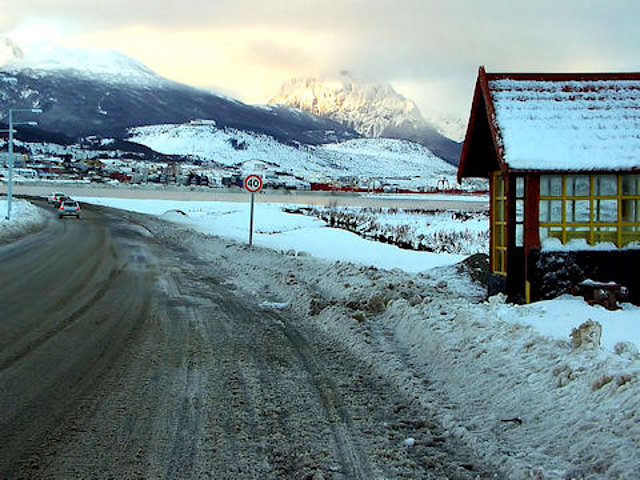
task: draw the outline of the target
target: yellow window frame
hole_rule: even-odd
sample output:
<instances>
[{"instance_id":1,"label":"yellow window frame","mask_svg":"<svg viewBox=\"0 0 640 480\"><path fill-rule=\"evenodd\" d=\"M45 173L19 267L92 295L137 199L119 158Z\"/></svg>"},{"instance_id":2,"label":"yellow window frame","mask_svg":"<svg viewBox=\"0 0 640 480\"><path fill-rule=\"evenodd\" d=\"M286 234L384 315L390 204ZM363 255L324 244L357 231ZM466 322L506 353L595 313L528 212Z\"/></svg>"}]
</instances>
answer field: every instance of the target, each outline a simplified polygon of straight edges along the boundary
<instances>
[{"instance_id":1,"label":"yellow window frame","mask_svg":"<svg viewBox=\"0 0 640 480\"><path fill-rule=\"evenodd\" d=\"M491 200L492 204L492 233L491 258L492 272L506 277L507 227L507 202L506 183L505 179L500 171L495 171L492 176Z\"/></svg>"},{"instance_id":2,"label":"yellow window frame","mask_svg":"<svg viewBox=\"0 0 640 480\"><path fill-rule=\"evenodd\" d=\"M588 234L587 241L589 245L604 242L612 242L616 247L621 248L632 242L640 242L640 213L636 209L634 221L623 221L623 201L640 202L640 189L636 187L636 193L623 194L623 181L627 175L622 173L614 175L589 175L589 195L567 195L567 179L578 175L553 175L561 178L562 192L560 196L554 195L540 195L540 201L561 201L561 222L539 222L539 230L555 228L560 234L560 241L564 244L575 238L583 238L580 232ZM567 203L577 201L589 201L589 221L576 222L567 220ZM596 206L602 201L616 201L616 221L599 221L595 218ZM595 194L595 183L598 178L615 176L617 189L615 195L609 195Z\"/></svg>"}]
</instances>

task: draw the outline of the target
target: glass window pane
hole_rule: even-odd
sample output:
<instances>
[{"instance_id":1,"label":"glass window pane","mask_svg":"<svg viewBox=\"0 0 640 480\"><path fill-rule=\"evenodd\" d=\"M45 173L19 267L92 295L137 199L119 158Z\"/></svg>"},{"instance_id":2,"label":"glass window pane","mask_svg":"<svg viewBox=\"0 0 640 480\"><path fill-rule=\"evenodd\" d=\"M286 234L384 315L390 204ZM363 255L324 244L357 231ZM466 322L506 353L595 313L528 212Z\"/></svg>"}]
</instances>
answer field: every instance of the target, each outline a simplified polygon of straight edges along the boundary
<instances>
[{"instance_id":1,"label":"glass window pane","mask_svg":"<svg viewBox=\"0 0 640 480\"><path fill-rule=\"evenodd\" d=\"M504 267L505 263L504 254L502 251L496 251L495 256L494 272L500 272L504 273Z\"/></svg>"},{"instance_id":2,"label":"glass window pane","mask_svg":"<svg viewBox=\"0 0 640 480\"><path fill-rule=\"evenodd\" d=\"M595 185L595 195L600 196L609 196L617 194L617 177L614 175L600 175L595 177L594 181Z\"/></svg>"},{"instance_id":3,"label":"glass window pane","mask_svg":"<svg viewBox=\"0 0 640 480\"><path fill-rule=\"evenodd\" d=\"M494 177L494 182L495 196L498 197L504 197L505 193L504 188L504 184L503 177L499 175Z\"/></svg>"},{"instance_id":4,"label":"glass window pane","mask_svg":"<svg viewBox=\"0 0 640 480\"><path fill-rule=\"evenodd\" d=\"M504 221L504 202L499 201L501 202L496 202L495 207L495 221Z\"/></svg>"},{"instance_id":5,"label":"glass window pane","mask_svg":"<svg viewBox=\"0 0 640 480\"><path fill-rule=\"evenodd\" d=\"M522 177L516 177L516 197L519 198L524 198L524 178Z\"/></svg>"},{"instance_id":6,"label":"glass window pane","mask_svg":"<svg viewBox=\"0 0 640 480\"><path fill-rule=\"evenodd\" d=\"M590 183L589 176L583 175L579 176L566 176L566 196L588 196L590 192Z\"/></svg>"},{"instance_id":7,"label":"glass window pane","mask_svg":"<svg viewBox=\"0 0 640 480\"><path fill-rule=\"evenodd\" d=\"M596 243L602 243L607 242L616 244L617 240L617 228L612 226L606 227L596 227L594 233L594 239Z\"/></svg>"},{"instance_id":8,"label":"glass window pane","mask_svg":"<svg viewBox=\"0 0 640 480\"><path fill-rule=\"evenodd\" d=\"M499 228L502 226L498 226L498 227L495 232L495 245L498 246L506 246L506 233L504 228Z\"/></svg>"},{"instance_id":9,"label":"glass window pane","mask_svg":"<svg viewBox=\"0 0 640 480\"><path fill-rule=\"evenodd\" d=\"M629 244L640 245L640 226L625 226L622 230L622 246L625 246Z\"/></svg>"},{"instance_id":10,"label":"glass window pane","mask_svg":"<svg viewBox=\"0 0 640 480\"><path fill-rule=\"evenodd\" d=\"M516 222L523 222L524 220L524 200L516 200Z\"/></svg>"},{"instance_id":11,"label":"glass window pane","mask_svg":"<svg viewBox=\"0 0 640 480\"><path fill-rule=\"evenodd\" d=\"M539 205L539 222L542 223L549 223L550 215L549 209L550 207L550 202L547 200L540 200Z\"/></svg>"},{"instance_id":12,"label":"glass window pane","mask_svg":"<svg viewBox=\"0 0 640 480\"><path fill-rule=\"evenodd\" d=\"M515 242L517 247L522 247L523 245L524 231L523 225L521 224L517 224L515 230Z\"/></svg>"},{"instance_id":13,"label":"glass window pane","mask_svg":"<svg viewBox=\"0 0 640 480\"><path fill-rule=\"evenodd\" d=\"M567 227L567 239L570 240L580 239L584 240L588 242L590 239L590 231L589 227Z\"/></svg>"},{"instance_id":14,"label":"glass window pane","mask_svg":"<svg viewBox=\"0 0 640 480\"><path fill-rule=\"evenodd\" d=\"M549 234L548 227L540 227L539 230L539 236L541 240L548 238Z\"/></svg>"},{"instance_id":15,"label":"glass window pane","mask_svg":"<svg viewBox=\"0 0 640 480\"><path fill-rule=\"evenodd\" d=\"M550 200L540 200L539 217L539 223L561 223L562 219L562 201Z\"/></svg>"},{"instance_id":16,"label":"glass window pane","mask_svg":"<svg viewBox=\"0 0 640 480\"><path fill-rule=\"evenodd\" d=\"M562 240L562 229L559 227L549 227L547 231L547 236L551 238L555 238L561 240Z\"/></svg>"},{"instance_id":17,"label":"glass window pane","mask_svg":"<svg viewBox=\"0 0 640 480\"><path fill-rule=\"evenodd\" d=\"M550 223L562 223L562 201L550 201Z\"/></svg>"},{"instance_id":18,"label":"glass window pane","mask_svg":"<svg viewBox=\"0 0 640 480\"><path fill-rule=\"evenodd\" d=\"M622 179L622 195L640 195L640 175L624 175Z\"/></svg>"},{"instance_id":19,"label":"glass window pane","mask_svg":"<svg viewBox=\"0 0 640 480\"><path fill-rule=\"evenodd\" d=\"M596 206L595 217L594 221L603 223L616 222L617 220L617 200L596 200L595 202Z\"/></svg>"},{"instance_id":20,"label":"glass window pane","mask_svg":"<svg viewBox=\"0 0 640 480\"><path fill-rule=\"evenodd\" d=\"M622 220L625 222L636 222L640 221L640 200L622 200Z\"/></svg>"},{"instance_id":21,"label":"glass window pane","mask_svg":"<svg viewBox=\"0 0 640 480\"><path fill-rule=\"evenodd\" d=\"M566 223L588 223L590 219L590 204L589 200L567 200L565 206L566 204Z\"/></svg>"},{"instance_id":22,"label":"glass window pane","mask_svg":"<svg viewBox=\"0 0 640 480\"><path fill-rule=\"evenodd\" d=\"M562 196L562 176L540 176L540 192L541 196Z\"/></svg>"},{"instance_id":23,"label":"glass window pane","mask_svg":"<svg viewBox=\"0 0 640 480\"><path fill-rule=\"evenodd\" d=\"M540 179L540 195L543 196L549 196L550 189L549 184L549 177L547 176L541 176Z\"/></svg>"}]
</instances>

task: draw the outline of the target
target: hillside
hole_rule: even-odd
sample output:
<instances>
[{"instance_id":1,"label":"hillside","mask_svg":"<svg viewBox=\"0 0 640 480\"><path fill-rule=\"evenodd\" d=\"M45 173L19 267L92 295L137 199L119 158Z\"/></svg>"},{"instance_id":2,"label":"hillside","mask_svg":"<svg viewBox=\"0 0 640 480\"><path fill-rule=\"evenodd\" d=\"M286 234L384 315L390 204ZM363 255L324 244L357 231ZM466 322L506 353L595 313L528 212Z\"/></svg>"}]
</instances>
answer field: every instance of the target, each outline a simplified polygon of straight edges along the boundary
<instances>
[{"instance_id":1,"label":"hillside","mask_svg":"<svg viewBox=\"0 0 640 480\"><path fill-rule=\"evenodd\" d=\"M295 147L283 144L265 135L256 135L231 129L221 130L206 124L159 125L132 129L129 141L142 144L160 153L190 155L195 158L225 166L241 168L245 165L259 160L270 167L312 181L319 181L334 178L356 176L365 179L405 178L417 185L434 187L442 177L452 186L456 185L456 169L422 146L405 140L381 139L357 139L334 144Z\"/></svg>"}]
</instances>

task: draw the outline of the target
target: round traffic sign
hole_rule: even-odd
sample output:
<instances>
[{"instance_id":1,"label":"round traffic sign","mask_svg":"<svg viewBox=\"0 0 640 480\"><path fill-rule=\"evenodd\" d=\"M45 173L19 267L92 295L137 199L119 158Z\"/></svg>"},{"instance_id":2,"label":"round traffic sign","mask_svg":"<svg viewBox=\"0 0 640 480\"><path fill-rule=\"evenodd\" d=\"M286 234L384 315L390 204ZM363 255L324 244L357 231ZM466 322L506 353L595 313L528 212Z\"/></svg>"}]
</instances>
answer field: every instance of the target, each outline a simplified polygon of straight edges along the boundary
<instances>
[{"instance_id":1,"label":"round traffic sign","mask_svg":"<svg viewBox=\"0 0 640 480\"><path fill-rule=\"evenodd\" d=\"M256 193L260 191L263 186L263 181L260 175L252 174L247 176L244 180L244 188L251 193Z\"/></svg>"}]
</instances>

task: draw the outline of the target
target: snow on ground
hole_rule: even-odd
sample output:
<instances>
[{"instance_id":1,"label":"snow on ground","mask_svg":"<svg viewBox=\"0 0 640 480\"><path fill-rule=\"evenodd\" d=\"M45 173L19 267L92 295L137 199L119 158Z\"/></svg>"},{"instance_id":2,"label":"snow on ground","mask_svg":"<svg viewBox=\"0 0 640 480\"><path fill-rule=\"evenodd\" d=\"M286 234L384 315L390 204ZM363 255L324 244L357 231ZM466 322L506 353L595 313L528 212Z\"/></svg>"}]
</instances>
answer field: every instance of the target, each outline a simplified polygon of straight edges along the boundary
<instances>
[{"instance_id":1,"label":"snow on ground","mask_svg":"<svg viewBox=\"0 0 640 480\"><path fill-rule=\"evenodd\" d=\"M229 256L238 289L263 300L264 308L289 308L310 319L324 334L345 345L384 375L423 408L435 413L449 434L471 446L479 457L495 465L510 479L636 479L640 477L640 308L627 303L616 312L586 305L581 298L566 296L529 305L508 305L501 296L485 299L483 289L471 281L455 256L415 252L408 263L402 251L362 240L354 234L324 227L316 218L283 214L280 206L256 204L255 249L231 247L226 243L191 240L190 248L200 249L201 255ZM210 235L226 237L243 244L248 240L248 204L130 200L86 198L82 201L147 213L176 223L176 240L188 242L178 231L185 227ZM601 346L573 346L570 332L589 319L602 324ZM432 441L418 431L412 436L416 443Z\"/></svg>"},{"instance_id":2,"label":"snow on ground","mask_svg":"<svg viewBox=\"0 0 640 480\"><path fill-rule=\"evenodd\" d=\"M47 217L41 210L25 200L12 198L11 220L7 220L7 196L0 197L0 244L5 243L13 239L38 230L43 227Z\"/></svg>"},{"instance_id":3,"label":"snow on ground","mask_svg":"<svg viewBox=\"0 0 640 480\"><path fill-rule=\"evenodd\" d=\"M394 246L363 239L353 233L328 227L320 219L282 212L284 205L255 203L253 245L335 261L341 261L390 270L397 269L411 273L425 272L432 268L455 264L464 259L464 255L438 254L400 249ZM505 322L529 324L535 327L540 333L553 338L568 340L572 329L578 326L589 318L606 324L602 336L603 348L612 353L616 344L627 340L640 347L640 325L635 325L640 319L640 309L626 303L622 310L612 312L600 307L590 307L579 298L570 296L523 306L504 305L502 310L493 311ZM165 200L139 200L98 197L78 197L79 201L159 216L166 220L187 225L199 232L228 238L242 242L249 242L249 205L245 203L211 202L197 202Z\"/></svg>"},{"instance_id":4,"label":"snow on ground","mask_svg":"<svg viewBox=\"0 0 640 480\"><path fill-rule=\"evenodd\" d=\"M425 147L408 141L393 139L359 139L333 144L295 147L283 144L268 136L228 129L221 130L209 124L169 124L132 128L130 141L142 144L160 153L189 155L230 167L249 165L259 160L270 168L300 176L309 181L324 181L346 177L358 177L363 181L376 179L378 188L383 180L400 181L404 188L436 188L439 181L445 181L448 186L457 186L456 169L435 155ZM486 181L471 180L458 187L467 190L486 189Z\"/></svg>"},{"instance_id":5,"label":"snow on ground","mask_svg":"<svg viewBox=\"0 0 640 480\"><path fill-rule=\"evenodd\" d=\"M524 306L505 304L500 296L484 301L484 292L454 265L461 257L412 252L409 264L403 256L408 252L360 239L357 235L321 226L317 219L281 213L279 205L257 205L255 245L288 252L274 260L270 253L235 260L240 286L270 305L288 306L305 314L310 302L289 286L279 290L276 279L285 277L295 283L315 285L314 290L334 298L315 318L320 328L370 361L403 390L414 394L428 410L439 410L440 420L450 433L473 447L479 456L496 465L512 479L609 478L640 479L640 329L635 325L640 318L640 308L627 304L615 312L587 305L578 297L566 297ZM246 242L249 205L170 202L133 202L129 200L85 199L94 202L175 219L200 231ZM602 324L602 346L573 348L570 332L591 318ZM380 361L380 357L398 358L390 354L400 352L408 358L406 365ZM372 338L391 338L389 344L373 346ZM425 379L419 384L408 372L409 368ZM439 385L425 395L423 382ZM305 251L328 262L322 263L300 254ZM165 213L172 208L188 214ZM362 308L354 312L339 305Z\"/></svg>"},{"instance_id":6,"label":"snow on ground","mask_svg":"<svg viewBox=\"0 0 640 480\"><path fill-rule=\"evenodd\" d=\"M299 211L321 218L330 225L342 228L356 233L362 237L407 248L437 253L468 255L487 252L489 243L489 222L488 211L467 212L451 209L432 209L416 208L342 207L327 206L301 210Z\"/></svg>"},{"instance_id":7,"label":"snow on ground","mask_svg":"<svg viewBox=\"0 0 640 480\"><path fill-rule=\"evenodd\" d=\"M410 272L419 272L438 266L456 263L463 259L462 255L439 254L427 253L401 249L393 245L384 244L364 239L344 230L329 228L320 220L306 216L284 213L280 204L255 203L253 244L278 250L302 252L324 259L345 261L388 269L398 268ZM156 200L138 200L89 197L78 197L80 201L161 216L171 221L188 224L200 232L230 238L242 242L248 242L250 217L248 204L219 202L183 202Z\"/></svg>"}]
</instances>

